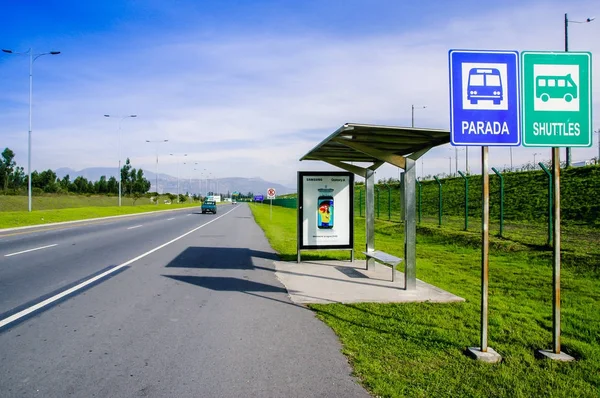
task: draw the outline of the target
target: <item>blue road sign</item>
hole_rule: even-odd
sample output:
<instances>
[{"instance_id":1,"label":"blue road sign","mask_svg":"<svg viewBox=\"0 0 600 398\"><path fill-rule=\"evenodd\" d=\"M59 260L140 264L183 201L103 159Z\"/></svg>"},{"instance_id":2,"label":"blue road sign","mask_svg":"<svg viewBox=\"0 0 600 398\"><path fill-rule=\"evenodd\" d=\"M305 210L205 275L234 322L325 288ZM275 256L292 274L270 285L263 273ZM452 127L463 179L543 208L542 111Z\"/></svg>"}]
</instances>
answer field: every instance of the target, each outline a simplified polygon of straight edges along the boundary
<instances>
[{"instance_id":1,"label":"blue road sign","mask_svg":"<svg viewBox=\"0 0 600 398\"><path fill-rule=\"evenodd\" d=\"M520 103L518 51L458 50L449 50L450 94L451 144L457 146L520 146Z\"/></svg>"}]
</instances>

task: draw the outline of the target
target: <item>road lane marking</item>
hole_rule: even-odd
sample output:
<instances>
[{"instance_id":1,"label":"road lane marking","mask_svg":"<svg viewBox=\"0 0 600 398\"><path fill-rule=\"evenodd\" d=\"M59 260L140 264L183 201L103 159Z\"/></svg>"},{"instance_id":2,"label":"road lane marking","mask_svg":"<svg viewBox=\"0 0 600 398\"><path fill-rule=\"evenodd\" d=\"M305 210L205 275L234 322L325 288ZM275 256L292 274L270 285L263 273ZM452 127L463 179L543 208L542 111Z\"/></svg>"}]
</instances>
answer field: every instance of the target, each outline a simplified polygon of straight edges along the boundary
<instances>
[{"instance_id":1,"label":"road lane marking","mask_svg":"<svg viewBox=\"0 0 600 398\"><path fill-rule=\"evenodd\" d=\"M49 245L31 249L26 250L9 254L6 254L5 257L8 257L17 255L25 253L31 252L48 248L53 247L58 245L56 244L51 244L53 245Z\"/></svg>"},{"instance_id":2,"label":"road lane marking","mask_svg":"<svg viewBox=\"0 0 600 398\"><path fill-rule=\"evenodd\" d=\"M138 225L136 226L128 227L127 229L129 230L141 227L144 225Z\"/></svg>"},{"instance_id":3,"label":"road lane marking","mask_svg":"<svg viewBox=\"0 0 600 398\"><path fill-rule=\"evenodd\" d=\"M166 220L168 221L176 219L174 218L170 218L168 219Z\"/></svg>"},{"instance_id":4,"label":"road lane marking","mask_svg":"<svg viewBox=\"0 0 600 398\"><path fill-rule=\"evenodd\" d=\"M199 226L163 244L117 266L109 270L87 280L73 287L55 295L41 302L27 308L0 321L0 329L11 323L12 323L63 298L103 278L161 249L185 237L225 216L236 209L236 207L226 213Z\"/></svg>"}]
</instances>

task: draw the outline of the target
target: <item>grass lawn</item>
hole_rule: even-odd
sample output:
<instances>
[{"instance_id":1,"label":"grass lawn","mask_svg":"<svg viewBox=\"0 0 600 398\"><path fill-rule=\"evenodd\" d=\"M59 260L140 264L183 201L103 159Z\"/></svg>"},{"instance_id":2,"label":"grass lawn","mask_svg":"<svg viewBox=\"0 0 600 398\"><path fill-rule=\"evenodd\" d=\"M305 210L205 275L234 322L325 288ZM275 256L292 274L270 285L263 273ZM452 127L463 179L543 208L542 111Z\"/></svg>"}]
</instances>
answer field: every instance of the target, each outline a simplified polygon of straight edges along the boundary
<instances>
[{"instance_id":1,"label":"grass lawn","mask_svg":"<svg viewBox=\"0 0 600 398\"><path fill-rule=\"evenodd\" d=\"M562 270L562 350L576 357L577 362L559 363L534 358L534 350L552 347L552 271L547 249L523 242L526 232L511 232L517 239L493 238L490 252L489 309L489 345L502 355L503 361L498 364L485 364L470 359L463 353L467 346L479 346L480 295L480 244L473 233L466 233L443 227L421 226L417 235L417 275L420 279L465 298L467 302L448 304L417 303L401 304L378 304L374 303L309 305L316 315L330 326L340 338L344 352L364 386L376 396L393 397L600 397L600 266L595 255L585 259L583 268L572 264ZM294 260L296 256L296 210L273 206L273 219L269 221L269 206L254 204L250 207L273 247L284 260ZM376 221L376 248L403 257L403 225L395 222ZM365 244L364 219L357 217L355 224L355 244L358 259ZM575 256L599 252L600 239L591 239L582 247L573 246L569 249ZM302 258L333 258L337 255L347 257L348 253L322 252L307 252Z\"/></svg>"},{"instance_id":2,"label":"grass lawn","mask_svg":"<svg viewBox=\"0 0 600 398\"><path fill-rule=\"evenodd\" d=\"M118 207L118 197L65 195L49 195L47 196L33 196L32 201L33 212L27 212L27 196L0 196L0 228L7 228L77 220L138 213L199 206L198 202L194 203L172 204L162 204L162 196L158 205L150 203L148 198L139 198L134 205L132 199L122 197L122 207Z\"/></svg>"}]
</instances>

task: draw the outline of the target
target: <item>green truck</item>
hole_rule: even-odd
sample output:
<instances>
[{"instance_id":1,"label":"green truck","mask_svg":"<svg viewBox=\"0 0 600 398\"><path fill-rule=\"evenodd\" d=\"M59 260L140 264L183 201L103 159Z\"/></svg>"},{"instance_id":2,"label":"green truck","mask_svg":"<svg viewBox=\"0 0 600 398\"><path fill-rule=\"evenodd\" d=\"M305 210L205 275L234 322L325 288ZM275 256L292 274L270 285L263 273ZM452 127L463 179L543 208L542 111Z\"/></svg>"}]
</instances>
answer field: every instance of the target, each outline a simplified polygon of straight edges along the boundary
<instances>
[{"instance_id":1,"label":"green truck","mask_svg":"<svg viewBox=\"0 0 600 398\"><path fill-rule=\"evenodd\" d=\"M202 204L201 208L202 214L204 214L208 212L212 212L214 214L218 213L217 212L217 206L215 201L209 200L205 200Z\"/></svg>"}]
</instances>

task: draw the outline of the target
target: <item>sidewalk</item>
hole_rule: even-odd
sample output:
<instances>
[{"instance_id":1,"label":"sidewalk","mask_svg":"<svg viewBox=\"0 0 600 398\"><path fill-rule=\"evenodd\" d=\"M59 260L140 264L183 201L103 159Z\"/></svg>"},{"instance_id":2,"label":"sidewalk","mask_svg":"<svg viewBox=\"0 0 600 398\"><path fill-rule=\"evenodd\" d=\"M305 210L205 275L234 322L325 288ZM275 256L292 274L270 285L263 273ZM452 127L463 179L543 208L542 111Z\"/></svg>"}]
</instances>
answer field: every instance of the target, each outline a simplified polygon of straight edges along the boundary
<instances>
[{"instance_id":1,"label":"sidewalk","mask_svg":"<svg viewBox=\"0 0 600 398\"><path fill-rule=\"evenodd\" d=\"M464 299L417 279L417 290L408 291L404 290L404 276L402 272L396 271L394 283L391 279L391 271L390 267L377 263L368 270L365 270L365 260L342 261L322 260L324 261L289 262L275 261L276 276L285 286L292 301L298 304L320 303L393 302L436 302L440 303L465 301Z\"/></svg>"}]
</instances>

